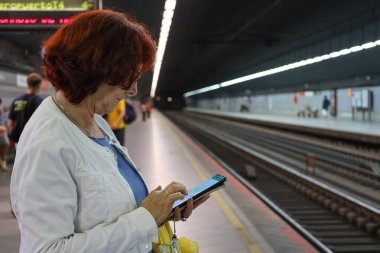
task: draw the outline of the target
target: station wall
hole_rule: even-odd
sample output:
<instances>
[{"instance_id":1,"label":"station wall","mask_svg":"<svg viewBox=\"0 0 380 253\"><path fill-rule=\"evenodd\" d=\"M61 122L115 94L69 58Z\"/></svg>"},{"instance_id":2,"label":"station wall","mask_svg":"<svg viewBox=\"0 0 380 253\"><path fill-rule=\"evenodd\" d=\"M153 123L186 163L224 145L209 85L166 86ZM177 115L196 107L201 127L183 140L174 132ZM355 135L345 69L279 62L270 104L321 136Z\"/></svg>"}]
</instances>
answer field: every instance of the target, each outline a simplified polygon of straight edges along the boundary
<instances>
[{"instance_id":1,"label":"station wall","mask_svg":"<svg viewBox=\"0 0 380 253\"><path fill-rule=\"evenodd\" d=\"M204 109L225 111L232 112L241 112L242 108L248 108L244 113L268 114L289 116L300 117L308 117L307 114L308 111L318 111L317 117L321 118L322 104L324 96L327 96L331 102L330 111L332 110L333 104L333 91L329 90L322 91L304 92L278 94L241 96L239 97L207 98L197 100L192 106ZM380 121L380 100L375 98L380 98L380 87L376 86L367 87L353 88L350 90L347 88L337 89L337 117L340 118L352 119L353 112L352 105L352 94L359 91L368 89L373 92L373 108L371 112L371 121ZM363 120L362 111L355 110L354 112L355 120ZM365 112L365 120L368 120L368 112ZM302 111L306 113L305 116L300 116ZM332 117L330 114L326 117Z\"/></svg>"},{"instance_id":2,"label":"station wall","mask_svg":"<svg viewBox=\"0 0 380 253\"><path fill-rule=\"evenodd\" d=\"M0 49L1 47L0 56L0 65L12 69L16 69L25 73L38 70L41 63L41 56L36 54L31 53L28 49L21 48L6 40L0 38Z\"/></svg>"}]
</instances>

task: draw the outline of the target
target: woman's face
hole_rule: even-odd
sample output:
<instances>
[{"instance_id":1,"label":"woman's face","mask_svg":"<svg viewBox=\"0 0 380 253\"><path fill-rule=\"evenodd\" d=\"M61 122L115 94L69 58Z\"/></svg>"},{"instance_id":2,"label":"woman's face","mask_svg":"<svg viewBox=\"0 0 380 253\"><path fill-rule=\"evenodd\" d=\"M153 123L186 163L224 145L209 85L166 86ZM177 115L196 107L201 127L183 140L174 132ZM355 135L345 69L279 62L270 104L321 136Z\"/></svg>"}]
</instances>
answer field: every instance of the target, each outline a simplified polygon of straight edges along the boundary
<instances>
[{"instance_id":1,"label":"woman's face","mask_svg":"<svg viewBox=\"0 0 380 253\"><path fill-rule=\"evenodd\" d=\"M111 113L116 106L120 101L121 100L128 96L133 96L137 94L137 82L136 82L127 90L121 89L120 87L116 86L112 86L106 83L102 83L97 91L93 96L93 100L95 105L95 113L102 115Z\"/></svg>"}]
</instances>

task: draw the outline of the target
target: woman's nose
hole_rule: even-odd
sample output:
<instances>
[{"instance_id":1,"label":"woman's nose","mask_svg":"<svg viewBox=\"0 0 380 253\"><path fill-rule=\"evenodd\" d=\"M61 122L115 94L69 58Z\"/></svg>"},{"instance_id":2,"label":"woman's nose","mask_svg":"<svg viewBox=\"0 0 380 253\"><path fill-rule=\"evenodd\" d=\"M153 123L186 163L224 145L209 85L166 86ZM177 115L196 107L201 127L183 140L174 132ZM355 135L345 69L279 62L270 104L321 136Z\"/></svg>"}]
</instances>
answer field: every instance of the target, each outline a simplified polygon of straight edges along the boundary
<instances>
[{"instance_id":1,"label":"woman's nose","mask_svg":"<svg viewBox=\"0 0 380 253\"><path fill-rule=\"evenodd\" d=\"M128 91L128 95L131 96L135 96L136 95L138 91L136 86L132 86Z\"/></svg>"}]
</instances>

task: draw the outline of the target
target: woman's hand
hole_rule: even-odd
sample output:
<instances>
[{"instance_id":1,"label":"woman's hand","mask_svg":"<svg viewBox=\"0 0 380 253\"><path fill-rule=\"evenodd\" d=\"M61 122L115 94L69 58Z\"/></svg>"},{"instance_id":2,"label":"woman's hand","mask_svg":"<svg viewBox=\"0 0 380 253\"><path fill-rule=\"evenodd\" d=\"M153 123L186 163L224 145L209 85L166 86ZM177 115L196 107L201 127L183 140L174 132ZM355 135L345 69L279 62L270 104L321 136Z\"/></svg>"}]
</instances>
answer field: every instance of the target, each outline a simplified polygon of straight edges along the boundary
<instances>
[{"instance_id":1,"label":"woman's hand","mask_svg":"<svg viewBox=\"0 0 380 253\"><path fill-rule=\"evenodd\" d=\"M161 186L159 186L148 195L142 202L141 206L147 209L151 213L155 220L158 226L165 222L168 218L172 210L172 207L175 201L182 199L187 195L187 191L185 186L181 184L176 182L171 182L163 191ZM181 219L181 214L178 207L175 213L175 219ZM190 206L186 208L186 214L191 214L193 208L194 207Z\"/></svg>"},{"instance_id":2,"label":"woman's hand","mask_svg":"<svg viewBox=\"0 0 380 253\"><path fill-rule=\"evenodd\" d=\"M180 220L180 219L184 221L191 216L193 210L203 203L204 202L210 197L210 194L206 194L206 195L194 202L192 198L188 199L187 201L185 210L181 213L181 211L179 207L175 208L174 213L174 220Z\"/></svg>"}]
</instances>

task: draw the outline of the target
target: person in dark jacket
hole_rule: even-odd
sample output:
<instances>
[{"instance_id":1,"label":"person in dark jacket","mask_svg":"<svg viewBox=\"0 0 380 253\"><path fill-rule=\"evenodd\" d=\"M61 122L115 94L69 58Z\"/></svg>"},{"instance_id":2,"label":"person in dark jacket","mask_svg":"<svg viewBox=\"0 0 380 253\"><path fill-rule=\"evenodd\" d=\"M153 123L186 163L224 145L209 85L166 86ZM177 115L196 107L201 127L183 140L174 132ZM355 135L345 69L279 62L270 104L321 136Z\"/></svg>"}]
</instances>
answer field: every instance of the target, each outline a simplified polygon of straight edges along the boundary
<instances>
[{"instance_id":1,"label":"person in dark jacket","mask_svg":"<svg viewBox=\"0 0 380 253\"><path fill-rule=\"evenodd\" d=\"M33 113L41 103L43 99L37 95L40 89L41 84L43 79L38 73L30 73L27 78L27 85L26 92L22 95L14 99L10 106L8 119L7 123L9 135L14 142L17 143L21 133L25 125ZM19 129L17 134L13 132L16 125L22 119L22 126L17 126L18 130ZM28 109L28 115L25 115L25 110ZM28 102L31 103L28 106Z\"/></svg>"},{"instance_id":2,"label":"person in dark jacket","mask_svg":"<svg viewBox=\"0 0 380 253\"><path fill-rule=\"evenodd\" d=\"M328 115L328 110L330 105L330 101L326 95L325 95L323 100L322 107L322 115L325 117L329 116Z\"/></svg>"}]
</instances>

